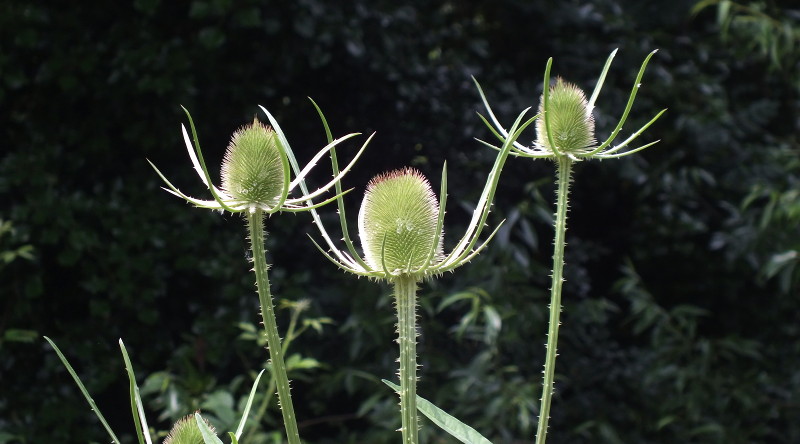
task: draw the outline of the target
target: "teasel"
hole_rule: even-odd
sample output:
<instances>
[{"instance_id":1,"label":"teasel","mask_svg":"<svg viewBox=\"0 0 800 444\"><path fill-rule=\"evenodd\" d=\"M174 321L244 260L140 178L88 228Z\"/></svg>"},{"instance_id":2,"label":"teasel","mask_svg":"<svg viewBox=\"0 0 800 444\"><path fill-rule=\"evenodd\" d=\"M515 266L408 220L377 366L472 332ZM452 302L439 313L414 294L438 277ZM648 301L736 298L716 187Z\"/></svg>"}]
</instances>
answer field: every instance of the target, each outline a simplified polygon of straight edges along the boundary
<instances>
[{"instance_id":1,"label":"teasel","mask_svg":"<svg viewBox=\"0 0 800 444\"><path fill-rule=\"evenodd\" d=\"M180 419L176 422L163 442L163 444L204 444L203 435L198 425L194 414L188 415ZM202 419L211 432L215 432L214 428L206 419Z\"/></svg>"},{"instance_id":2,"label":"teasel","mask_svg":"<svg viewBox=\"0 0 800 444\"><path fill-rule=\"evenodd\" d=\"M195 126L190 114L185 108L192 134L192 139L182 124L182 134L193 167L212 196L212 200L203 200L190 197L179 190L150 162L156 172L167 185L166 191L183 199L197 207L243 214L246 220L251 247L253 267L272 368L289 444L301 444L290 391L290 385L284 362L280 336L278 332L268 274L269 266L266 262L264 217L280 212L297 212L313 210L341 198L347 191L342 191L339 181L351 168L364 151L372 137L368 138L345 168L335 173L330 181L315 191L309 192L304 179L320 159L327 154L335 158L335 146L359 134L353 133L334 140L328 136L328 143L301 169L285 136L277 121L265 108L261 107L272 126L267 126L257 119L233 133L221 166L222 183L219 188L212 183L200 146ZM313 201L333 187L337 194L318 203ZM317 103L312 102L327 130L325 118ZM298 189L302 192L298 198L289 196ZM290 178L292 170L296 177Z\"/></svg>"},{"instance_id":3,"label":"teasel","mask_svg":"<svg viewBox=\"0 0 800 444\"><path fill-rule=\"evenodd\" d=\"M455 269L468 262L481 252L497 232L499 225L483 241L479 240L486 223L502 169L516 138L536 117L523 121L528 110L524 110L518 117L511 129L511 135L503 145L486 180L483 190L464 235L449 253L444 252L444 219L447 195L447 175L446 162L442 170L440 192L438 201L429 182L419 171L408 167L378 175L369 182L358 215L358 232L364 257L357 251L349 233L343 198L337 199L344 249L337 247L315 211L312 213L329 252L311 239L324 256L340 268L355 275L388 282L392 285L398 321L397 326L400 361L399 376L400 380L401 430L404 444L418 444L418 419L416 403L417 362L416 351L417 329L416 325L417 287L423 281ZM333 161L334 172L339 170L334 156Z\"/></svg>"},{"instance_id":4,"label":"teasel","mask_svg":"<svg viewBox=\"0 0 800 444\"><path fill-rule=\"evenodd\" d=\"M640 87L647 64L656 51L651 52L642 63L622 115L609 137L601 143L597 142L592 111L617 50L613 50L608 58L589 100L579 87L560 78L551 86L550 75L553 58L548 59L545 70L542 94L540 100L536 139L530 147L516 141L518 136L513 138L510 155L535 159L549 159L557 164L557 180L554 247L549 326L544 371L543 391L535 444L545 443L554 386L556 351L560 321L566 225L569 194L574 162L592 159L615 159L641 151L655 144L658 140L633 149L625 149L659 118L667 109L661 110L649 121L618 145L612 146L628 116ZM481 117L484 122L505 147L512 138L495 116L478 81L473 78L489 118ZM486 145L498 151L502 148L482 141Z\"/></svg>"}]
</instances>

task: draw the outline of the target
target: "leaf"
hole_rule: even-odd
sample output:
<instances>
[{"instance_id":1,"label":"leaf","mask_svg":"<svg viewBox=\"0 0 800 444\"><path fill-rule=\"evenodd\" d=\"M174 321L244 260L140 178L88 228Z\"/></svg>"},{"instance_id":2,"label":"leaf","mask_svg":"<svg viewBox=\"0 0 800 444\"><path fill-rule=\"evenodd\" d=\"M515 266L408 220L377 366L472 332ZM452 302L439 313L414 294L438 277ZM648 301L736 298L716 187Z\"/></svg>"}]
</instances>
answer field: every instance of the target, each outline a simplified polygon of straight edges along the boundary
<instances>
[{"instance_id":1,"label":"leaf","mask_svg":"<svg viewBox=\"0 0 800 444\"><path fill-rule=\"evenodd\" d=\"M416 395L417 409L438 426L463 443L468 444L492 444L490 441L475 430L423 398L418 395ZM383 382L398 393L401 387L387 380L382 379Z\"/></svg>"},{"instance_id":2,"label":"leaf","mask_svg":"<svg viewBox=\"0 0 800 444\"><path fill-rule=\"evenodd\" d=\"M203 437L205 444L223 444L222 442L214 433L208 426L199 413L195 413L195 419Z\"/></svg>"},{"instance_id":3,"label":"leaf","mask_svg":"<svg viewBox=\"0 0 800 444\"><path fill-rule=\"evenodd\" d=\"M254 382L244 410L238 427L236 433L232 437L232 444L238 444L238 438L241 437L247 418L249 414L259 381L265 370L262 369L257 376Z\"/></svg>"},{"instance_id":4,"label":"leaf","mask_svg":"<svg viewBox=\"0 0 800 444\"><path fill-rule=\"evenodd\" d=\"M38 334L35 330L17 329L11 328L3 332L2 341L17 342L28 343L32 343L38 338Z\"/></svg>"},{"instance_id":5,"label":"leaf","mask_svg":"<svg viewBox=\"0 0 800 444\"><path fill-rule=\"evenodd\" d=\"M91 408L101 422L112 439L112 443L120 444L120 441L113 432L105 419L99 410L96 404L89 394L82 382L66 358L52 340L44 335L44 339L51 345L66 368L78 386L83 395L90 405Z\"/></svg>"},{"instance_id":6,"label":"leaf","mask_svg":"<svg viewBox=\"0 0 800 444\"><path fill-rule=\"evenodd\" d=\"M129 385L132 413L138 440L142 444L146 441L147 444L152 444L145 415L144 414L143 408L138 386L136 382L133 368L129 356L122 340L120 338L119 344L123 357L129 379Z\"/></svg>"}]
</instances>

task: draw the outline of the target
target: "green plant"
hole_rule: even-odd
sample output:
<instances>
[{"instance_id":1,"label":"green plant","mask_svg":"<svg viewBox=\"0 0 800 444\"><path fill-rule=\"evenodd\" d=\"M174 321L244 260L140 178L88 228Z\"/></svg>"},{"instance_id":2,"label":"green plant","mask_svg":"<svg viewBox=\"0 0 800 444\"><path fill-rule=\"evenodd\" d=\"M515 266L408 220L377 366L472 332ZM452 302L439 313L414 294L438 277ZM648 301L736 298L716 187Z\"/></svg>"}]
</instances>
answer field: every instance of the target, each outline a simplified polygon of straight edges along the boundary
<instances>
[{"instance_id":1,"label":"green plant","mask_svg":"<svg viewBox=\"0 0 800 444\"><path fill-rule=\"evenodd\" d=\"M443 168L438 205L428 180L418 172L410 168L393 171L373 178L366 190L358 216L358 232L363 252L363 258L356 250L349 234L343 200L338 198L340 224L346 250L338 249L315 213L315 221L331 253L312 240L323 255L340 268L355 275L386 281L392 284L397 315L398 342L400 350L399 388L402 424L401 428L403 444L418 444L418 408L430 415L441 416L443 412L430 413L433 405L417 397L417 357L416 353L417 329L417 287L420 282L461 266L481 252L497 232L497 227L483 243L476 247L489 213L502 169L516 138L536 117L523 121L527 109L517 117L494 163L465 233L452 251L445 255L443 251L443 223L446 205L447 183L446 163ZM332 156L334 174L338 171L336 157ZM326 131L330 143L330 131L326 123ZM343 195L337 183L337 196ZM459 431L447 430L457 436Z\"/></svg>"},{"instance_id":2,"label":"green plant","mask_svg":"<svg viewBox=\"0 0 800 444\"><path fill-rule=\"evenodd\" d=\"M270 435L283 435L268 428L272 424L271 409L275 406L276 380L270 360L251 362L246 350L262 350L268 346L266 332L253 323L243 322L238 324L240 332L238 340L243 346L241 351L237 351L247 369L247 373L234 377L228 384L223 384L203 372L195 362L196 350L188 346L174 351L168 370L151 373L145 379L141 388L142 397L149 408L158 412L157 420L173 424L184 418L187 412L202 410L204 418L219 429L235 428L238 421L243 415L248 402L253 402L252 416L248 419L249 426L239 440L250 444L272 442ZM292 301L280 298L276 303L277 313L288 312L290 321L281 343L287 374L291 380L308 380L313 372L323 366L320 362L297 351L289 352L295 340L310 330L320 335L325 325L330 324L331 320L325 317L308 316L309 300ZM239 396L243 386L257 377L257 368L265 368L269 377L266 388L258 391L250 398L246 392ZM166 436L167 431L158 432L156 436ZM193 417L190 424L195 425Z\"/></svg>"},{"instance_id":3,"label":"green plant","mask_svg":"<svg viewBox=\"0 0 800 444\"><path fill-rule=\"evenodd\" d=\"M763 1L742 2L727 0L700 0L692 7L691 14L696 15L709 8L716 6L717 11L717 21L722 39L726 43L730 43L733 39L739 40L745 53L757 52L760 57L768 59L771 68L789 71L796 67L800 59L800 29L797 25L796 17L793 18L776 6ZM800 86L795 80L795 87Z\"/></svg>"},{"instance_id":4,"label":"green plant","mask_svg":"<svg viewBox=\"0 0 800 444\"><path fill-rule=\"evenodd\" d=\"M562 306L561 301L563 279L565 239L567 224L567 212L573 165L578 161L593 159L613 159L629 155L651 146L657 142L652 142L633 149L623 150L667 110L663 110L620 144L611 147L627 118L639 89L646 66L655 51L647 56L641 66L621 117L608 138L600 144L596 141L592 111L616 52L615 49L608 58L591 96L588 100L581 89L558 78L553 86L550 82L552 58L548 59L544 75L543 92L539 107L540 118L537 122L537 137L535 143L529 147L515 142L516 136L512 138L496 118L479 84L475 82L491 121L482 117L485 123L499 140L506 146L512 140L512 155L536 159L548 159L557 163L557 180L555 226L550 312L540 413L536 436L536 444L545 444L555 381L555 364ZM488 146L498 150L502 148L483 142Z\"/></svg>"},{"instance_id":5,"label":"green plant","mask_svg":"<svg viewBox=\"0 0 800 444\"><path fill-rule=\"evenodd\" d=\"M261 124L258 120L234 133L222 164L222 188L213 185L201 151L196 129L189 113L185 110L191 126L193 145L184 126L182 131L188 154L195 170L212 195L213 200L200 200L188 196L177 188L151 163L156 172L167 185L169 192L201 208L227 211L245 214L251 249L257 289L272 367L287 436L290 444L300 444L299 432L290 392L290 385L284 361L284 352L277 326L268 275L268 265L266 261L264 217L279 212L296 212L312 210L341 197L339 181L350 169L366 148L371 138L367 139L353 159L341 172L337 171L330 182L309 194L304 179L318 160L328 152L332 153L336 145L358 134L353 133L336 140L332 140L316 154L301 171L282 129L272 115L262 107L273 128ZM335 185L339 193L335 196L314 205L313 200ZM290 198L289 194L299 186L304 193L298 198ZM291 168L296 173L295 180L290 178ZM325 120L321 110L314 104L321 118Z\"/></svg>"}]
</instances>

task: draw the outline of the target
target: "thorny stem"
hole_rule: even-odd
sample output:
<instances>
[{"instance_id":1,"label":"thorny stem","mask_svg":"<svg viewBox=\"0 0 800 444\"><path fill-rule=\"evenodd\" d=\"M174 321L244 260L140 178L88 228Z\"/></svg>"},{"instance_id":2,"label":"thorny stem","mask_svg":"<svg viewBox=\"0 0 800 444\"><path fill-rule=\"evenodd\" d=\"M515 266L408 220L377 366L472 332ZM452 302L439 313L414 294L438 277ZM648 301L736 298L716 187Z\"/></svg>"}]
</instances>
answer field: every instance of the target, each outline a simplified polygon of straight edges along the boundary
<instances>
[{"instance_id":1,"label":"thorny stem","mask_svg":"<svg viewBox=\"0 0 800 444\"><path fill-rule=\"evenodd\" d=\"M555 218L555 234L553 262L550 313L543 386L539 419L535 444L545 444L551 403L554 390L555 363L557 355L557 345L560 322L561 302L561 294L563 278L565 239L569 189L573 162L568 156L558 156L557 185L557 204Z\"/></svg>"},{"instance_id":2,"label":"thorny stem","mask_svg":"<svg viewBox=\"0 0 800 444\"><path fill-rule=\"evenodd\" d=\"M290 388L283 357L283 351L276 321L268 276L268 267L265 256L263 219L264 215L262 210L247 211L247 221L251 242L254 269L256 276L257 289L267 341L273 373L276 383L279 401L289 444L300 444L299 434L290 393Z\"/></svg>"},{"instance_id":3,"label":"thorny stem","mask_svg":"<svg viewBox=\"0 0 800 444\"><path fill-rule=\"evenodd\" d=\"M403 444L418 444L418 417L416 403L416 372L417 368L416 357L416 296L417 282L413 277L401 276L394 281L395 300L398 318L398 341L400 348L400 398L402 422L402 438Z\"/></svg>"}]
</instances>

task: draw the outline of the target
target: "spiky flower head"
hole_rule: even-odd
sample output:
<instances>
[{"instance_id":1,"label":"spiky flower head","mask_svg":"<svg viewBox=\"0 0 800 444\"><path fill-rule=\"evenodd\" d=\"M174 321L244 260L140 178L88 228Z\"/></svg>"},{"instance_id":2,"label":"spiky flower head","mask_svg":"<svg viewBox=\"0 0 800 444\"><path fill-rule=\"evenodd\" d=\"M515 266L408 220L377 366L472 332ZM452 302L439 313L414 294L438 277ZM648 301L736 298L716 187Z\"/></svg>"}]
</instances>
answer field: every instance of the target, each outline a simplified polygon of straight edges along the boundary
<instances>
[{"instance_id":1,"label":"spiky flower head","mask_svg":"<svg viewBox=\"0 0 800 444\"><path fill-rule=\"evenodd\" d=\"M589 100L581 89L558 78L553 86L550 86L550 75L553 59L548 59L544 75L544 89L539 106L538 120L536 120L537 136L536 142L528 147L513 140L511 154L521 157L551 159L569 159L573 161L592 159L612 159L626 156L645 149L659 141L651 142L633 149L628 148L629 144L636 139L664 113L666 109L659 112L648 122L622 142L613 147L612 144L619 134L630 112L641 83L648 62L656 51L651 52L642 63L631 91L627 103L620 119L607 139L601 142L595 140L595 131L592 111L609 70L612 61L617 51L615 49L608 58ZM475 81L479 93L488 113L488 119L483 118L484 122L501 141L505 143L513 133L506 131L493 112L480 85ZM486 142L482 143L495 149L501 148Z\"/></svg>"},{"instance_id":2,"label":"spiky flower head","mask_svg":"<svg viewBox=\"0 0 800 444\"><path fill-rule=\"evenodd\" d=\"M284 183L284 165L281 158L282 154L279 138L275 131L271 128L254 119L253 123L242 127L233 134L224 157L221 170L222 182L222 188L232 199L252 207L271 208L279 202L283 191Z\"/></svg>"},{"instance_id":3,"label":"spiky flower head","mask_svg":"<svg viewBox=\"0 0 800 444\"><path fill-rule=\"evenodd\" d=\"M411 273L443 258L442 232L437 233L437 223L439 211L438 202L429 182L420 172L408 167L376 176L368 184L358 217L359 233L367 264L374 269L385 269L393 273Z\"/></svg>"},{"instance_id":4,"label":"spiky flower head","mask_svg":"<svg viewBox=\"0 0 800 444\"><path fill-rule=\"evenodd\" d=\"M222 164L222 184L219 188L213 184L200 148L197 132L189 112L185 109L191 129L191 138L186 128L182 125L183 137L187 151L195 171L212 196L213 200L202 200L188 196L171 183L151 161L150 164L167 186L166 191L202 208L240 213L245 212L253 213L262 212L269 215L279 212L296 212L312 210L338 199L338 195L317 202L313 202L333 187L339 194L343 193L338 181L348 172L365 149L372 137L370 136L349 164L340 171L335 170L333 180L310 193L304 180L319 160L328 152L334 160L334 148L342 142L359 134L353 133L333 140L322 112L317 108L328 135L328 143L301 169L286 138L277 121L265 108L261 107L272 126L267 126L254 119L253 124L242 127L233 134ZM290 197L291 193L298 188L303 192L299 197ZM296 177L290 178L292 170Z\"/></svg>"},{"instance_id":5,"label":"spiky flower head","mask_svg":"<svg viewBox=\"0 0 800 444\"><path fill-rule=\"evenodd\" d=\"M565 81L559 77L550 89L549 102L547 110L545 110L544 95L542 95L539 106L539 114L549 113L549 124L553 142L557 145L555 151L551 145L547 133L545 119L539 118L536 125L537 133L537 144L551 151L560 152L568 154L577 153L596 144L594 120L585 94L579 87Z\"/></svg>"},{"instance_id":6,"label":"spiky flower head","mask_svg":"<svg viewBox=\"0 0 800 444\"><path fill-rule=\"evenodd\" d=\"M203 436L199 428L194 415L189 415L182 418L175 423L171 431L163 442L163 444L203 444L204 442ZM205 419L202 419L213 433L215 431L212 425Z\"/></svg>"}]
</instances>

